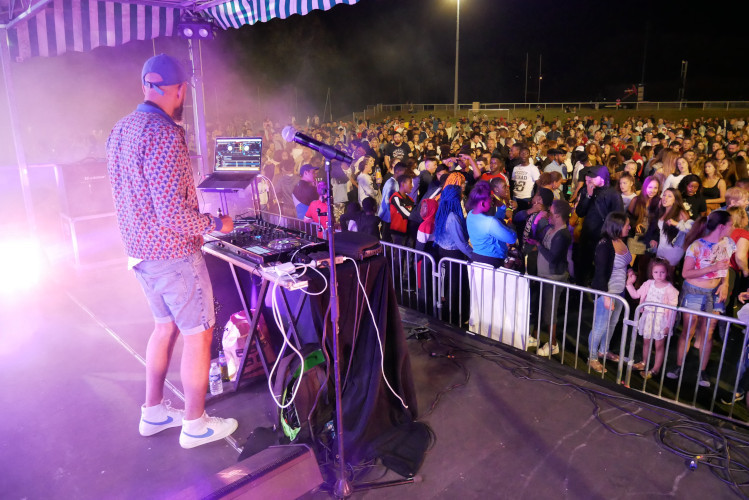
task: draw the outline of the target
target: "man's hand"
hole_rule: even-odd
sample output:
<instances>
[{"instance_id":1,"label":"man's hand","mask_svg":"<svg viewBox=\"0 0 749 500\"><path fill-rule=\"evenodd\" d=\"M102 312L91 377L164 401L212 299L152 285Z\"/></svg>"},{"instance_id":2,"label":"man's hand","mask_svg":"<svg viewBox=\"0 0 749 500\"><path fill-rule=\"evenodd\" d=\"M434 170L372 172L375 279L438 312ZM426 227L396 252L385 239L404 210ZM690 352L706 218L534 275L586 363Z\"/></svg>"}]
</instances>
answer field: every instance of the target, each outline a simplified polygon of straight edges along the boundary
<instances>
[{"instance_id":1,"label":"man's hand","mask_svg":"<svg viewBox=\"0 0 749 500\"><path fill-rule=\"evenodd\" d=\"M231 232L233 229L233 221L231 217L227 215L225 215L221 217L222 225L220 232L225 233L225 234Z\"/></svg>"}]
</instances>

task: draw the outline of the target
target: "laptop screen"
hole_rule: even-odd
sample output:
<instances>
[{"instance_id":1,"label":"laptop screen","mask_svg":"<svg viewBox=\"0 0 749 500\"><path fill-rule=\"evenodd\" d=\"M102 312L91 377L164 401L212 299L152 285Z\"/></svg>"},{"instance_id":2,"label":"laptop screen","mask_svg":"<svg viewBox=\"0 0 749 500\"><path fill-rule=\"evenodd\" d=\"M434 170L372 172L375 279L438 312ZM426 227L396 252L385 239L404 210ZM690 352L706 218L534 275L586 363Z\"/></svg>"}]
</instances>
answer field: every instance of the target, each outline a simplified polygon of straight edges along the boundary
<instances>
[{"instance_id":1,"label":"laptop screen","mask_svg":"<svg viewBox=\"0 0 749 500\"><path fill-rule=\"evenodd\" d=\"M261 168L262 146L262 138L258 137L246 138L235 138L217 137L215 147L215 172L260 172Z\"/></svg>"}]
</instances>

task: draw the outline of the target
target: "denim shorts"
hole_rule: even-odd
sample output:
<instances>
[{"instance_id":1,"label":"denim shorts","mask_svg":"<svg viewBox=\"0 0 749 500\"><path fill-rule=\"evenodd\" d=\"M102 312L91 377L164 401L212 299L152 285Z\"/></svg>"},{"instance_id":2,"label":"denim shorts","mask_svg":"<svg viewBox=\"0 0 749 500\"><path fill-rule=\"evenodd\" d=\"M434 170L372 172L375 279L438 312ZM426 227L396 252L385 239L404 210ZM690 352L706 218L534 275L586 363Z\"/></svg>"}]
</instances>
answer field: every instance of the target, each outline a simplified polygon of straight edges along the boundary
<instances>
[{"instance_id":1,"label":"denim shorts","mask_svg":"<svg viewBox=\"0 0 749 500\"><path fill-rule=\"evenodd\" d=\"M198 252L183 258L166 260L142 261L134 267L135 274L143 289L156 323L174 322L183 335L195 334L212 328L215 323L215 313L212 287L202 252Z\"/></svg>"},{"instance_id":2,"label":"denim shorts","mask_svg":"<svg viewBox=\"0 0 749 500\"><path fill-rule=\"evenodd\" d=\"M684 281L682 288L682 293L680 305L685 308L697 311L701 311L711 313L715 312L720 313L725 312L725 304L722 302L718 302L716 294L717 288L704 288L696 286Z\"/></svg>"}]
</instances>

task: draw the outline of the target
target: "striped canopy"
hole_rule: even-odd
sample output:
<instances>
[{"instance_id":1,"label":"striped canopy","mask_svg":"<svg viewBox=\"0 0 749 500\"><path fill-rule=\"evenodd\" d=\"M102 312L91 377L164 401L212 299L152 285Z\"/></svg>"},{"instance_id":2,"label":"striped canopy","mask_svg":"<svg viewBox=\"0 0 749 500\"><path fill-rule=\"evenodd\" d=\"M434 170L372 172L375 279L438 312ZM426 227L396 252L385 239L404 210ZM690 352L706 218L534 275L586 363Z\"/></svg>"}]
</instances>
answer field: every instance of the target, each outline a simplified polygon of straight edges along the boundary
<instances>
[{"instance_id":1,"label":"striped canopy","mask_svg":"<svg viewBox=\"0 0 749 500\"><path fill-rule=\"evenodd\" d=\"M172 0L151 1L146 3L130 3L94 0L50 0L37 5L36 12L10 21L6 26L11 59L20 61L37 56L54 56L70 51L87 51L100 46L117 46L133 40L146 40L162 36L173 36L183 11L200 14L205 17L213 18L218 26L224 29L234 28L298 14L303 15L315 10L327 10L338 4L353 5L360 0L242 0L198 2L189 2L189 9L182 7L187 4Z\"/></svg>"}]
</instances>

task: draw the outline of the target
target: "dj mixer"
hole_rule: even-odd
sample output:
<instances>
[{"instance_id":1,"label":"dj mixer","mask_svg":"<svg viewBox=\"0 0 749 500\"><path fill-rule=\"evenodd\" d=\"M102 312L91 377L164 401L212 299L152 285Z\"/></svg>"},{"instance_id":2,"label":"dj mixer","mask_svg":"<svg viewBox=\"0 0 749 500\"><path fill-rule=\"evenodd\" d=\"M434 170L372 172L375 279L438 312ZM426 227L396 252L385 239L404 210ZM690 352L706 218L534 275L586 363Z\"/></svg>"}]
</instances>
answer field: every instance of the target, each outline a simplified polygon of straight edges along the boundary
<instances>
[{"instance_id":1,"label":"dj mixer","mask_svg":"<svg viewBox=\"0 0 749 500\"><path fill-rule=\"evenodd\" d=\"M293 253L304 247L311 249L316 246L325 245L325 242L312 235L273 225L263 220L246 222L235 222L235 227L233 231L227 234L218 236L211 236L209 243L230 253L263 266L273 262L288 262Z\"/></svg>"}]
</instances>

